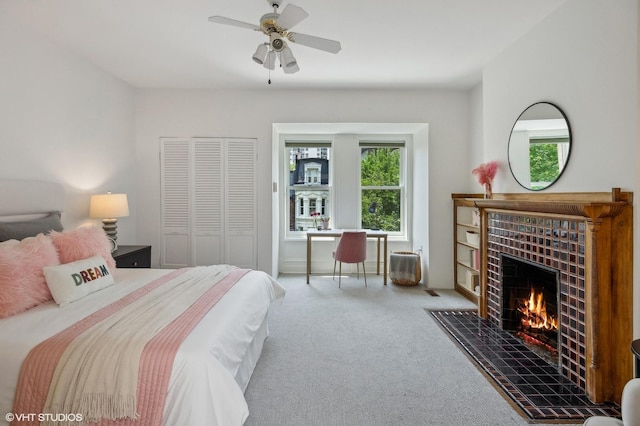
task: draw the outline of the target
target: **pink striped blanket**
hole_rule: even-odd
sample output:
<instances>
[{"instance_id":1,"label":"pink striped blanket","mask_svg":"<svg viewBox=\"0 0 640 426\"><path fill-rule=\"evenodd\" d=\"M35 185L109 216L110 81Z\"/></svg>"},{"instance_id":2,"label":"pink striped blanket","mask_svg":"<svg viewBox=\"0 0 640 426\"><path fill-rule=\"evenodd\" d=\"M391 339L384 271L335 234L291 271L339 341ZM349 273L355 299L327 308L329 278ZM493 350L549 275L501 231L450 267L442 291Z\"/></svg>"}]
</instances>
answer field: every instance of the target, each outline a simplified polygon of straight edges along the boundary
<instances>
[{"instance_id":1,"label":"pink striped blanket","mask_svg":"<svg viewBox=\"0 0 640 426\"><path fill-rule=\"evenodd\" d=\"M211 283L209 288L194 302L165 327L146 342L140 357L135 400L136 414L135 418L123 418L115 420L104 418L94 424L107 425L161 425L168 385L176 352L186 337L206 314L249 270L233 268L223 277ZM194 268L186 268L174 271L157 279L113 303L99 310L73 325L44 341L31 350L22 365L14 401L13 413L46 413L45 408L56 369L67 348L82 334L119 313L132 303L141 301L154 290L170 285L178 278ZM19 426L27 424L40 424L35 415L32 422L21 420ZM57 413L49 413L51 418L56 418ZM169 305L173 300L165 300ZM61 414L70 414L78 412L69 412Z\"/></svg>"}]
</instances>

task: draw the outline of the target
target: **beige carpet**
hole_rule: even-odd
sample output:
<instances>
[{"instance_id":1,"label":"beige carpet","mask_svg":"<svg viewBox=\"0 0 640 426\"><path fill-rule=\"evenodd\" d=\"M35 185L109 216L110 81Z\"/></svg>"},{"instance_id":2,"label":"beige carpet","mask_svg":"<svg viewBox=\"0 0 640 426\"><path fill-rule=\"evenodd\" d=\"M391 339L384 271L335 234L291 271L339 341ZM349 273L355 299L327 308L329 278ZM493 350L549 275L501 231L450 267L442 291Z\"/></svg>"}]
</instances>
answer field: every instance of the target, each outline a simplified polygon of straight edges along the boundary
<instances>
[{"instance_id":1,"label":"beige carpet","mask_svg":"<svg viewBox=\"0 0 640 426\"><path fill-rule=\"evenodd\" d=\"M270 336L265 343L264 351L245 394L249 405L250 415L245 425L346 425L350 426L393 425L527 425L527 421L503 397L425 311L425 309L472 309L472 304L452 290L436 290L438 297L430 295L422 285L415 287L383 286L379 276L368 275L368 288L364 287L363 278L343 277L342 290L330 277L312 276L310 285L305 284L305 276L280 276L279 281L288 289L285 298L272 306L270 314Z\"/></svg>"}]
</instances>

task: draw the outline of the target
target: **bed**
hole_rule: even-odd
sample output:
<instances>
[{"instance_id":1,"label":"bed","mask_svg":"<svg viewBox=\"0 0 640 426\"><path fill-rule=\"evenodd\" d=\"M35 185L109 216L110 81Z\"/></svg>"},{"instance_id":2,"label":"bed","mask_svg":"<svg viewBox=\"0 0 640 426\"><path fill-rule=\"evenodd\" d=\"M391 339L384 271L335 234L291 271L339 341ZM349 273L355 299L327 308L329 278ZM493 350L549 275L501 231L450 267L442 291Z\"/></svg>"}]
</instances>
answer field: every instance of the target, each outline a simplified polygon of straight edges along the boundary
<instances>
[{"instance_id":1,"label":"bed","mask_svg":"<svg viewBox=\"0 0 640 426\"><path fill-rule=\"evenodd\" d=\"M63 384L81 380L73 375L85 374L102 388L109 381L100 375L106 372L130 380L134 375L135 412L139 417L134 421L128 418L114 422L99 414L100 424L139 424L242 425L249 415L244 392L261 353L264 341L269 334L267 316L270 303L284 296L284 288L267 274L259 271L246 271L226 265L217 265L180 270L115 268L106 236L98 226L63 231L59 220L60 200L63 193L57 184L10 181L0 181L0 199L4 200L0 210L0 314L6 309L0 322L0 415L0 424L40 424L40 420L52 420L49 424L61 424L81 418L86 421L97 416L74 411L77 405L55 405L55 393L69 395ZM181 327L176 341L159 349L155 355L151 340L136 344L144 351L142 357L132 353L138 374L128 374L131 364L123 353L136 346L134 339L128 340L128 333L141 333L147 323L163 330L147 331L155 339L186 316L193 325ZM11 269L24 271L14 275L17 284L31 276L43 277L52 295L52 301L40 294L20 294L20 304L31 297L35 300L20 308L7 307L6 292L15 290L6 284L13 277L6 273ZM101 326L100 337L86 347L103 346L102 353L90 361L75 362L88 350L71 350L82 345L81 337L94 335ZM54 245L59 263L34 249L35 244ZM43 391L36 388L38 379L49 374L58 382ZM68 346L53 350L45 344L59 341L69 333L74 334ZM158 362L143 364L144 358L163 357L171 361L164 374ZM81 286L79 275L70 273L72 266L89 272ZM167 376L165 381L154 382L142 375L146 370L155 376ZM35 395L43 392L47 399L44 407ZM41 364L50 364L51 373L43 373ZM52 407L65 407L66 412L51 412ZM39 363L33 360L45 356L53 358ZM78 288L93 288L91 292L78 293ZM81 393L80 386L75 385L74 395ZM69 276L75 276L75 286L71 286ZM34 254L33 259L24 256L24 252ZM173 352L165 348L172 345L177 349ZM124 344L127 350L114 350ZM58 350L60 359L52 360ZM175 306L185 304L183 311ZM208 305L201 302L208 297Z\"/></svg>"}]
</instances>

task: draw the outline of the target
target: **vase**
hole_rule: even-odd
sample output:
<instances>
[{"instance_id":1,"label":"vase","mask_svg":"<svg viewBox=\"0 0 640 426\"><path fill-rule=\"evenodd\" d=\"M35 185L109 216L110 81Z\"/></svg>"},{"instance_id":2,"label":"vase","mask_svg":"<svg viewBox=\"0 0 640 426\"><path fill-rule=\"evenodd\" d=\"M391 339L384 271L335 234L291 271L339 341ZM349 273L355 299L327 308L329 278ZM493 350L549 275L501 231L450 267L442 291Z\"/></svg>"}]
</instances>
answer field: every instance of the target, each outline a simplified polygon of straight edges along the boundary
<instances>
[{"instance_id":1,"label":"vase","mask_svg":"<svg viewBox=\"0 0 640 426\"><path fill-rule=\"evenodd\" d=\"M326 230L329 229L329 219L323 219L322 221L321 219L322 229Z\"/></svg>"},{"instance_id":2,"label":"vase","mask_svg":"<svg viewBox=\"0 0 640 426\"><path fill-rule=\"evenodd\" d=\"M491 183L486 183L485 185L485 189L484 198L487 199L491 199L493 194L492 191L492 187Z\"/></svg>"}]
</instances>

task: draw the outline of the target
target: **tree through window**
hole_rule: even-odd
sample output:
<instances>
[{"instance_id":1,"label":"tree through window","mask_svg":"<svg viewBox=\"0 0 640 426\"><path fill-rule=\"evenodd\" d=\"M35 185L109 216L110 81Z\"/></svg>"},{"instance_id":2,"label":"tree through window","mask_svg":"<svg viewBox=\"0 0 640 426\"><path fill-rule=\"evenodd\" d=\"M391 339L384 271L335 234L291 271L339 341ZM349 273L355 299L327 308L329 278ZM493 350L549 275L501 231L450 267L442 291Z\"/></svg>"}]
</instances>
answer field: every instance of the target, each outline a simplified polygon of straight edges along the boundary
<instances>
[{"instance_id":1,"label":"tree through window","mask_svg":"<svg viewBox=\"0 0 640 426\"><path fill-rule=\"evenodd\" d=\"M362 228L369 229L379 229L391 232L402 232L403 214L404 173L403 169L404 159L404 143L389 142L385 143L360 143L360 173L361 195L361 218Z\"/></svg>"}]
</instances>

